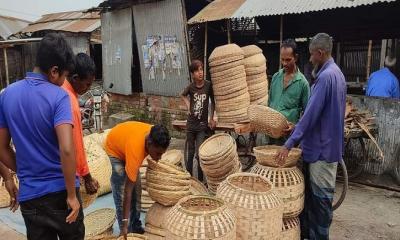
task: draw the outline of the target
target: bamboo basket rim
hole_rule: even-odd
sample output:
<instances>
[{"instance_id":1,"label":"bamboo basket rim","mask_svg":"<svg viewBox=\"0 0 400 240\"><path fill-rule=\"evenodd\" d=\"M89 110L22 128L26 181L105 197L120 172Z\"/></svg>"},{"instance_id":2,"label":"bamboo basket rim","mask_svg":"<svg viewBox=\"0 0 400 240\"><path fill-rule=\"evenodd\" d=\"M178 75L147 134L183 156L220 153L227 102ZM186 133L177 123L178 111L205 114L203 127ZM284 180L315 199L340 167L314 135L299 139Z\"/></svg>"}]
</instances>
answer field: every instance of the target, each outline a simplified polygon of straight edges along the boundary
<instances>
[{"instance_id":1,"label":"bamboo basket rim","mask_svg":"<svg viewBox=\"0 0 400 240\"><path fill-rule=\"evenodd\" d=\"M244 53L245 58L258 54L262 54L262 49L257 46L253 44L251 45L249 45L241 47Z\"/></svg>"},{"instance_id":2,"label":"bamboo basket rim","mask_svg":"<svg viewBox=\"0 0 400 240\"><path fill-rule=\"evenodd\" d=\"M184 212L191 215L197 215L214 214L220 212L221 210L226 208L225 202L222 200L218 198L209 196L210 195L191 195L181 199L177 204L181 209ZM210 210L196 211L190 210L181 205L185 203L186 202L195 199L208 199L216 202L220 205L217 208Z\"/></svg>"},{"instance_id":3,"label":"bamboo basket rim","mask_svg":"<svg viewBox=\"0 0 400 240\"><path fill-rule=\"evenodd\" d=\"M171 150L167 150L162 156L160 160L160 162L165 162L173 165L177 165L181 162L183 158L183 154L181 150L175 149L169 149Z\"/></svg>"},{"instance_id":4,"label":"bamboo basket rim","mask_svg":"<svg viewBox=\"0 0 400 240\"><path fill-rule=\"evenodd\" d=\"M85 237L92 237L98 235L99 235L105 232L110 228L111 228L115 221L116 217L116 213L115 209L107 208L102 208L89 213L84 218L84 224L86 228ZM94 229L88 228L90 226L98 226ZM103 226L99 225L103 223ZM92 231L87 231L90 230Z\"/></svg>"},{"instance_id":5,"label":"bamboo basket rim","mask_svg":"<svg viewBox=\"0 0 400 240\"><path fill-rule=\"evenodd\" d=\"M222 65L214 67L210 67L210 73L212 74L216 74L221 72L226 71L238 66L243 66L244 68L243 60L239 60L232 62Z\"/></svg>"},{"instance_id":6,"label":"bamboo basket rim","mask_svg":"<svg viewBox=\"0 0 400 240\"><path fill-rule=\"evenodd\" d=\"M207 139L200 145L199 150L199 157L205 159L213 158L212 159L225 155L233 146L234 148L234 141L232 137L229 134L225 133L217 133L219 134L215 134ZM219 139L223 140L222 144L223 144L228 146L224 149L218 148L220 149L211 154L204 154L205 148L207 148L209 144L214 146L214 141L218 141L218 139ZM212 147L215 149L215 146Z\"/></svg>"},{"instance_id":7,"label":"bamboo basket rim","mask_svg":"<svg viewBox=\"0 0 400 240\"><path fill-rule=\"evenodd\" d=\"M282 147L281 146L271 145L267 145L263 146L258 146L253 148L253 151L256 157L257 163L258 161L261 165L268 166L282 168L282 167L286 167L286 168L295 166L297 162L300 158L302 153L302 150L298 148L292 148L289 152L289 154L286 160L285 164L281 165L277 164L278 163L274 159L276 155L278 150L282 149ZM273 159L267 159L270 158L273 157Z\"/></svg>"},{"instance_id":8,"label":"bamboo basket rim","mask_svg":"<svg viewBox=\"0 0 400 240\"><path fill-rule=\"evenodd\" d=\"M244 56L239 54L230 54L222 58L222 57L219 59L215 59L209 62L210 67L216 67L230 63L236 61L244 59Z\"/></svg>"},{"instance_id":9,"label":"bamboo basket rim","mask_svg":"<svg viewBox=\"0 0 400 240\"><path fill-rule=\"evenodd\" d=\"M244 58L244 54L243 50L236 44L232 43L231 44L227 44L216 47L212 52L209 57L209 63L211 60L211 62L220 58L223 58L230 55L243 55Z\"/></svg>"},{"instance_id":10,"label":"bamboo basket rim","mask_svg":"<svg viewBox=\"0 0 400 240\"><path fill-rule=\"evenodd\" d=\"M148 240L149 238L147 236L139 234L132 233L128 233L127 236L127 240ZM124 238L125 237L121 236L116 239L118 240L124 240Z\"/></svg>"},{"instance_id":11,"label":"bamboo basket rim","mask_svg":"<svg viewBox=\"0 0 400 240\"><path fill-rule=\"evenodd\" d=\"M148 169L149 170L171 174L186 176L189 178L190 178L190 174L182 168L172 164L165 162L156 161L149 158L147 160L149 164Z\"/></svg>"},{"instance_id":12,"label":"bamboo basket rim","mask_svg":"<svg viewBox=\"0 0 400 240\"><path fill-rule=\"evenodd\" d=\"M273 188L273 184L267 179L266 178L254 173L251 173L242 172L238 173L235 173L228 176L226 180L228 185L234 189L240 190L242 192L254 195L263 195L266 193L270 192ZM263 184L267 185L267 188L265 190L261 191L257 191L251 190L238 186L232 182L233 179L239 177L251 177L260 179L263 183Z\"/></svg>"},{"instance_id":13,"label":"bamboo basket rim","mask_svg":"<svg viewBox=\"0 0 400 240\"><path fill-rule=\"evenodd\" d=\"M211 77L211 79L213 78L217 78L224 77L229 78L237 75L238 74L245 72L246 74L244 65L239 65L234 67L233 67L229 69L223 70L224 71L210 73Z\"/></svg>"}]
</instances>

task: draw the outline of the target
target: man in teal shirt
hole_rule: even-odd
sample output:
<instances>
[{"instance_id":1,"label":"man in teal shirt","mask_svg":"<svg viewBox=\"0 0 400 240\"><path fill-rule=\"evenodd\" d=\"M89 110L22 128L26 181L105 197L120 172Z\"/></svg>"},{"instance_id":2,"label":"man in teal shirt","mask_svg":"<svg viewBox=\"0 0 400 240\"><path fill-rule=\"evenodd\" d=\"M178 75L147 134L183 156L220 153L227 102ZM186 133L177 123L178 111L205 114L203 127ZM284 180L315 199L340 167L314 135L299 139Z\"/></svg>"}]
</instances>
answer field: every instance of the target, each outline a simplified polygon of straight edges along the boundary
<instances>
[{"instance_id":1,"label":"man in teal shirt","mask_svg":"<svg viewBox=\"0 0 400 240\"><path fill-rule=\"evenodd\" d=\"M309 84L304 75L301 73L296 64L298 57L297 50L297 46L294 40L288 39L283 42L280 49L281 61L283 68L273 75L269 95L269 107L276 110L285 116L290 123L296 124L307 105L308 100L310 96L310 89ZM285 143L286 137L278 139L270 138L269 144L282 145ZM291 127L286 133L290 133Z\"/></svg>"}]
</instances>

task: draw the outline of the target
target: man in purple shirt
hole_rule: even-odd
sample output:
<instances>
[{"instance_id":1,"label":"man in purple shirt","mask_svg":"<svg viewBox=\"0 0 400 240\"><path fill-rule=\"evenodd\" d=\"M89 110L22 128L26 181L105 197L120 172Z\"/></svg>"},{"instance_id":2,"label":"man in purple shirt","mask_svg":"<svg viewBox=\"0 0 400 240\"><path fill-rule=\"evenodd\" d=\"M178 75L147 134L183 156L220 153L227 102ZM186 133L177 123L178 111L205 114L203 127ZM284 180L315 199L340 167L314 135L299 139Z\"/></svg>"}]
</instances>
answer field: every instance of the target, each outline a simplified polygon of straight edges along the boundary
<instances>
[{"instance_id":1,"label":"man in purple shirt","mask_svg":"<svg viewBox=\"0 0 400 240\"><path fill-rule=\"evenodd\" d=\"M346 85L344 76L339 68L335 63L331 56L333 42L331 37L327 34L323 33L319 33L312 38L309 48L311 56L310 60L317 69L316 79L311 90L311 97L305 110L304 114L296 126L292 134L278 154L277 159L280 163L284 162L290 149L300 143L303 153L303 171L305 179L305 207L301 217L302 239L307 239L320 240L329 239L329 228L333 218L332 205L336 176L337 164L342 158L344 135L344 121L346 94Z\"/></svg>"},{"instance_id":2,"label":"man in purple shirt","mask_svg":"<svg viewBox=\"0 0 400 240\"><path fill-rule=\"evenodd\" d=\"M27 73L25 79L16 82L7 87L0 95L0 161L10 169L17 172L19 180L19 189L18 200L27 231L27 240L71 240L84 239L85 231L83 220L83 213L80 207L79 188L79 182L76 176L76 167L72 133L73 126L70 100L67 93L60 87L68 74L74 67L74 55L63 35L53 33L47 35L41 40L36 57L36 66L32 72ZM10 144L11 137L15 146L16 152L11 149Z\"/></svg>"}]
</instances>

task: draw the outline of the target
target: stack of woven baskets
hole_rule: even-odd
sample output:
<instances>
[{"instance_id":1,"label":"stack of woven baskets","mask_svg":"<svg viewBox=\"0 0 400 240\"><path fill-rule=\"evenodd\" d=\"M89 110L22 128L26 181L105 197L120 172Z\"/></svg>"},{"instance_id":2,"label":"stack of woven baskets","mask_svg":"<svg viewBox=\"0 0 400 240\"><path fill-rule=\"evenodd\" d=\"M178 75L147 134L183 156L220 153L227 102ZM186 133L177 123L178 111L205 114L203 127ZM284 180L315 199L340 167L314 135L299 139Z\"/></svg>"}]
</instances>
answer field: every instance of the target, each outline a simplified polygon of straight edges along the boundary
<instances>
[{"instance_id":1,"label":"stack of woven baskets","mask_svg":"<svg viewBox=\"0 0 400 240\"><path fill-rule=\"evenodd\" d=\"M282 114L275 110L266 106L260 105L250 105L248 109L248 115L250 122L254 132L260 132L264 133L273 138L279 138L284 136L284 130L290 128L287 119Z\"/></svg>"},{"instance_id":2,"label":"stack of woven baskets","mask_svg":"<svg viewBox=\"0 0 400 240\"><path fill-rule=\"evenodd\" d=\"M256 174L246 173L239 173L229 176L219 187L216 196L226 202L235 214L237 221L237 240L249 240L262 239L279 240L281 235L283 211L283 203L270 182L266 179Z\"/></svg>"},{"instance_id":3,"label":"stack of woven baskets","mask_svg":"<svg viewBox=\"0 0 400 240\"><path fill-rule=\"evenodd\" d=\"M152 200L153 200L165 206L172 206L178 202L181 198L190 195L190 174L179 167L169 163L162 161L156 162L148 157L148 167L146 173L146 188Z\"/></svg>"},{"instance_id":4,"label":"stack of woven baskets","mask_svg":"<svg viewBox=\"0 0 400 240\"><path fill-rule=\"evenodd\" d=\"M223 201L217 198L206 196L189 196L180 200L168 213L165 219L166 235L166 240L186 240L190 239L203 240L207 240L211 239L216 240L236 240L236 219L233 213Z\"/></svg>"},{"instance_id":5,"label":"stack of woven baskets","mask_svg":"<svg viewBox=\"0 0 400 240\"><path fill-rule=\"evenodd\" d=\"M226 179L230 175L241 171L241 166L236 148L236 144L233 138L229 134L223 133L219 133L221 134L216 134L209 138L199 147L199 151L200 165L206 177L209 190L214 195L220 183Z\"/></svg>"},{"instance_id":6,"label":"stack of woven baskets","mask_svg":"<svg viewBox=\"0 0 400 240\"><path fill-rule=\"evenodd\" d=\"M234 123L248 120L247 109L250 103L250 97L247 86L246 79L246 74L243 60L244 56L243 50L235 44L228 44L215 48L209 58L210 71L216 105L216 109L219 122L228 123Z\"/></svg>"},{"instance_id":7,"label":"stack of woven baskets","mask_svg":"<svg viewBox=\"0 0 400 240\"><path fill-rule=\"evenodd\" d=\"M279 165L275 159L278 151L282 147L274 146L260 146L253 149L258 163L250 171L266 178L273 184L273 185L283 201L284 210L283 211L283 223L285 231L283 232L287 235L295 233L300 237L300 231L297 224L292 224L298 222L298 216L304 208L304 178L302 172L295 166L301 155L301 150L296 148L291 149L287 158L283 165Z\"/></svg>"},{"instance_id":8,"label":"stack of woven baskets","mask_svg":"<svg viewBox=\"0 0 400 240\"><path fill-rule=\"evenodd\" d=\"M242 48L245 56L244 61L245 68L246 74L246 78L248 89L250 96L250 104L259 105L268 105L268 82L266 70L266 59L262 53L261 49L255 45L249 45Z\"/></svg>"},{"instance_id":9,"label":"stack of woven baskets","mask_svg":"<svg viewBox=\"0 0 400 240\"><path fill-rule=\"evenodd\" d=\"M141 211L143 212L147 212L151 206L155 203L150 197L148 192L147 191L146 179L146 175L148 164L147 159L144 159L141 166L139 170L141 179L141 186L142 190L141 195Z\"/></svg>"}]
</instances>

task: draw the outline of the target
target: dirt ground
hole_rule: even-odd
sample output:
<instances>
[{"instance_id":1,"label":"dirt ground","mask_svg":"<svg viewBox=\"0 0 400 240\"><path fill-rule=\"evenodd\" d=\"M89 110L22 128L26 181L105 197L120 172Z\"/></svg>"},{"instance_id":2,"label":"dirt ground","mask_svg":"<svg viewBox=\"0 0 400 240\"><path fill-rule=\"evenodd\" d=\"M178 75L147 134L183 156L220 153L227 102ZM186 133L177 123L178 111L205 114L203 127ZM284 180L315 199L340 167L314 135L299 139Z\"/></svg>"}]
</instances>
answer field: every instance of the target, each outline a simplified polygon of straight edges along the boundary
<instances>
[{"instance_id":1,"label":"dirt ground","mask_svg":"<svg viewBox=\"0 0 400 240\"><path fill-rule=\"evenodd\" d=\"M379 239L390 240L400 240L400 193L376 188L367 187L363 185L355 184L351 184L344 202L338 210L334 212L334 219L331 228L331 239L336 240L348 239L357 240L375 240ZM17 233L4 224L0 222L0 239L9 239L15 240L26 239L23 235ZM184 145L182 141L174 141L172 148L182 148ZM340 183L337 190L340 191Z\"/></svg>"}]
</instances>

